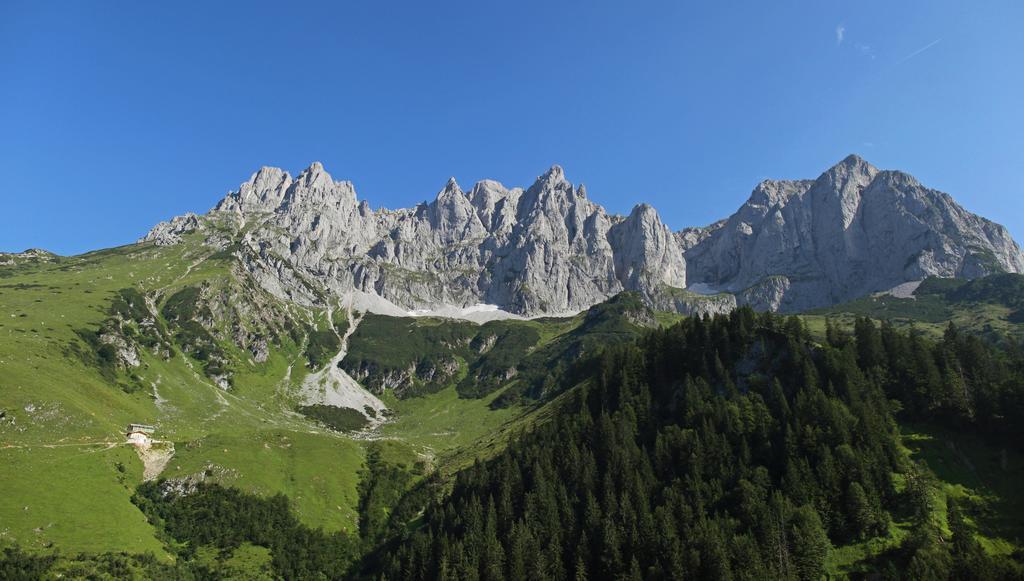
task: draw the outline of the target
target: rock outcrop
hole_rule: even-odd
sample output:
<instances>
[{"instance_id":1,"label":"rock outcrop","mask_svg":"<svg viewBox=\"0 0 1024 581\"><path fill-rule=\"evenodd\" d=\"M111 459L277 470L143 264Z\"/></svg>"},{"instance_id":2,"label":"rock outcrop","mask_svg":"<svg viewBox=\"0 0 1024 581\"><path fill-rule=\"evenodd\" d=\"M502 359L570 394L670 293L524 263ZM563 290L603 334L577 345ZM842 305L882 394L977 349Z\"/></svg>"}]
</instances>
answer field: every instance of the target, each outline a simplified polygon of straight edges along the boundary
<instances>
[{"instance_id":1,"label":"rock outcrop","mask_svg":"<svg viewBox=\"0 0 1024 581\"><path fill-rule=\"evenodd\" d=\"M0 266L9 266L27 263L50 263L60 259L57 255L46 250L35 248L31 248L19 253L10 253L0 252Z\"/></svg>"},{"instance_id":2,"label":"rock outcrop","mask_svg":"<svg viewBox=\"0 0 1024 581\"><path fill-rule=\"evenodd\" d=\"M159 246L170 246L175 245L181 242L181 236L186 233L199 229L201 225L198 216L192 213L185 213L187 214L175 217L168 221L160 222L155 226L142 238L141 242L153 242Z\"/></svg>"}]
</instances>

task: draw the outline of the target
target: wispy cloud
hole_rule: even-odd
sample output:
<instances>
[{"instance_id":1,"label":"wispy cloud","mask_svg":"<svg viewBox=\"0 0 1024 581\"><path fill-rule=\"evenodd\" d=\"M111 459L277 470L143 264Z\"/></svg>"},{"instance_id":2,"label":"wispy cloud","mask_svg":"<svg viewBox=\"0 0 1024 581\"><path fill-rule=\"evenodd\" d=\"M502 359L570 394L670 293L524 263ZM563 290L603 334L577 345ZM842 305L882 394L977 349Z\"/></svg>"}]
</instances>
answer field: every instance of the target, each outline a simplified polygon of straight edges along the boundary
<instances>
[{"instance_id":1,"label":"wispy cloud","mask_svg":"<svg viewBox=\"0 0 1024 581\"><path fill-rule=\"evenodd\" d=\"M852 42L852 48L862 55L871 59L875 59L875 53L873 49L870 45L856 41L855 37ZM835 27L835 36L836 46L838 47L842 46L847 39L845 24L841 23Z\"/></svg>"},{"instance_id":2,"label":"wispy cloud","mask_svg":"<svg viewBox=\"0 0 1024 581\"><path fill-rule=\"evenodd\" d=\"M939 43L943 39L939 38L916 50L907 55L900 59L894 64L898 65L901 64L917 56L930 49Z\"/></svg>"},{"instance_id":3,"label":"wispy cloud","mask_svg":"<svg viewBox=\"0 0 1024 581\"><path fill-rule=\"evenodd\" d=\"M862 43L854 43L854 48L860 53L864 56L868 57L873 60L876 58L873 48L869 45Z\"/></svg>"}]
</instances>

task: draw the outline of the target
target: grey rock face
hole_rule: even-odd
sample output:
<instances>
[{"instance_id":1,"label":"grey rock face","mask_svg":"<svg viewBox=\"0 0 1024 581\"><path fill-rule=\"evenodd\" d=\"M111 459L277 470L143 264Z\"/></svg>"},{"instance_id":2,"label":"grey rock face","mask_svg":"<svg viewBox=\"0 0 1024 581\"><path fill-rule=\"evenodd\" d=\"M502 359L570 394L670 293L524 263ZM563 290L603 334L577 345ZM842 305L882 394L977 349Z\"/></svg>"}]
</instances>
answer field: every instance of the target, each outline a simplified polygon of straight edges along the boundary
<instances>
[{"instance_id":1,"label":"grey rock face","mask_svg":"<svg viewBox=\"0 0 1024 581\"><path fill-rule=\"evenodd\" d=\"M612 245L620 250L614 254L615 270L619 279L634 288L645 289L655 289L663 285L679 288L686 287L686 267L678 240L662 223L654 208L646 204L640 204L634 208L628 218L610 227L608 239Z\"/></svg>"},{"instance_id":2,"label":"grey rock face","mask_svg":"<svg viewBox=\"0 0 1024 581\"><path fill-rule=\"evenodd\" d=\"M266 338L259 337L250 343L249 350L253 358L256 363L265 363L269 356L269 346Z\"/></svg>"},{"instance_id":3,"label":"grey rock face","mask_svg":"<svg viewBox=\"0 0 1024 581\"><path fill-rule=\"evenodd\" d=\"M140 242L153 242L160 246L173 246L181 242L181 235L199 230L201 226L199 216L193 213L189 212L186 214L175 216L167 221L161 222L154 226L152 230L145 235Z\"/></svg>"},{"instance_id":4,"label":"grey rock face","mask_svg":"<svg viewBox=\"0 0 1024 581\"><path fill-rule=\"evenodd\" d=\"M115 362L118 367L125 369L138 367L141 363L137 349L134 343L117 333L107 332L99 335L99 341L104 344L109 345L114 349Z\"/></svg>"},{"instance_id":5,"label":"grey rock face","mask_svg":"<svg viewBox=\"0 0 1024 581\"><path fill-rule=\"evenodd\" d=\"M351 181L336 181L316 162L295 177L277 168L262 168L203 217L188 214L157 225L142 241L176 245L186 232L205 231L207 243L222 249L231 245L252 277L275 296L307 304L322 303L332 297L358 297L360 308L394 315L409 311L458 310L485 303L522 316L577 312L624 290L639 291L652 306L688 313L723 312L740 305L784 312L829 305L929 276L973 278L997 271L1024 272L1024 255L1003 227L965 211L949 195L924 187L906 173L880 170L852 155L814 180L766 181L757 186L745 204L731 217L706 227L670 232L652 207L641 203L626 217L611 215L588 198L584 187L568 183L561 167L554 166L524 190L485 179L466 192L451 178L431 202L407 209L377 211L358 199ZM698 293L678 292L688 286Z\"/></svg>"},{"instance_id":6,"label":"grey rock face","mask_svg":"<svg viewBox=\"0 0 1024 581\"><path fill-rule=\"evenodd\" d=\"M651 307L657 310L669 312L675 312L686 315L697 315L702 316L729 313L737 307L737 297L729 293L719 293L711 295L703 295L683 289L668 287L663 287L660 291L646 298Z\"/></svg>"},{"instance_id":7,"label":"grey rock face","mask_svg":"<svg viewBox=\"0 0 1024 581\"><path fill-rule=\"evenodd\" d=\"M168 221L160 222L149 231L141 240L141 242L153 242L159 246L170 246L175 245L181 242L181 235L199 229L201 225L198 216L192 213L187 213L183 215L175 217Z\"/></svg>"},{"instance_id":8,"label":"grey rock face","mask_svg":"<svg viewBox=\"0 0 1024 581\"><path fill-rule=\"evenodd\" d=\"M748 306L759 311L780 311L791 285L790 279L783 275L772 275L762 279L757 283L736 294L737 304L743 306Z\"/></svg>"},{"instance_id":9,"label":"grey rock face","mask_svg":"<svg viewBox=\"0 0 1024 581\"><path fill-rule=\"evenodd\" d=\"M496 305L509 312L528 315L579 311L625 289L651 293L662 285L685 286L686 267L678 240L649 205L638 206L628 217L611 216L587 198L584 186L574 187L555 165L526 190L506 188L495 181L481 181L467 194L452 178L432 201L410 209L373 211L366 202L358 202L351 182L333 180L317 162L293 179L287 172L265 167L221 201L208 216L223 224L246 225L242 245L245 265L269 291L299 302L316 302L318 288L340 296L353 290L376 295L405 310L429 310L445 305L467 307L482 303ZM177 243L182 233L200 227L193 217L183 217L159 225L142 240L160 244Z\"/></svg>"},{"instance_id":10,"label":"grey rock face","mask_svg":"<svg viewBox=\"0 0 1024 581\"><path fill-rule=\"evenodd\" d=\"M999 271L1020 272L1024 269L1024 255L1004 227L965 211L947 194L926 188L903 172L878 170L857 156L850 156L812 181L765 181L757 186L747 202L729 219L689 247L686 254L688 280L738 294L739 304L749 304L757 308L792 311L833 304L930 276L972 278Z\"/></svg>"}]
</instances>

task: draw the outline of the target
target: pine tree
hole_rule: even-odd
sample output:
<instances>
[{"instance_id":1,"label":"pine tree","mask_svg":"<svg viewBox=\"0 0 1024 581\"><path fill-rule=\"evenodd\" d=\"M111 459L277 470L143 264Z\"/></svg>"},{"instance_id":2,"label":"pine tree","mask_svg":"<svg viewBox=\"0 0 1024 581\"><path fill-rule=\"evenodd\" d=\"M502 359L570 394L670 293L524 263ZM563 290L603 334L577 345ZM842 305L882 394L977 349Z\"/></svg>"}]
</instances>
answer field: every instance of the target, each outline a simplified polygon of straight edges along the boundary
<instances>
[{"instance_id":1,"label":"pine tree","mask_svg":"<svg viewBox=\"0 0 1024 581\"><path fill-rule=\"evenodd\" d=\"M642 576L639 562L635 556L631 560L629 572L627 578L630 581L643 581L643 576Z\"/></svg>"},{"instance_id":2,"label":"pine tree","mask_svg":"<svg viewBox=\"0 0 1024 581\"><path fill-rule=\"evenodd\" d=\"M852 482L847 489L846 498L846 512L851 528L850 532L854 537L861 538L865 537L870 531L875 522L871 506L863 487L857 482Z\"/></svg>"},{"instance_id":3,"label":"pine tree","mask_svg":"<svg viewBox=\"0 0 1024 581\"><path fill-rule=\"evenodd\" d=\"M794 570L799 579L812 580L820 579L824 575L825 565L831 545L817 513L809 506L805 505L794 511L789 527L789 534L792 552Z\"/></svg>"},{"instance_id":4,"label":"pine tree","mask_svg":"<svg viewBox=\"0 0 1024 581\"><path fill-rule=\"evenodd\" d=\"M503 579L504 561L504 551L497 535L497 513L493 497L489 497L484 530L484 546L481 561L481 578L485 581L499 581Z\"/></svg>"},{"instance_id":5,"label":"pine tree","mask_svg":"<svg viewBox=\"0 0 1024 581\"><path fill-rule=\"evenodd\" d=\"M574 581L587 581L588 579L587 569L586 562L582 555L581 555L576 559L576 563L574 569Z\"/></svg>"}]
</instances>

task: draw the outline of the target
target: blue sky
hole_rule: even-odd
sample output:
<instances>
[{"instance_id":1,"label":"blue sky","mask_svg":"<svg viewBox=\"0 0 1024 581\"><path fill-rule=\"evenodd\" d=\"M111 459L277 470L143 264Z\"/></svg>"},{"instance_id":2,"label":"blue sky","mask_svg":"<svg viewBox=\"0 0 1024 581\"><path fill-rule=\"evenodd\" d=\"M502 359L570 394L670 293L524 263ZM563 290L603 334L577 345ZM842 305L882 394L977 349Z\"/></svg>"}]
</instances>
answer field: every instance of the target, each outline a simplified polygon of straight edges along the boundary
<instances>
[{"instance_id":1,"label":"blue sky","mask_svg":"<svg viewBox=\"0 0 1024 581\"><path fill-rule=\"evenodd\" d=\"M277 165L295 173L317 159L338 179L350 179L373 206L401 207L432 198L452 174L466 187L482 177L525 186L554 162L563 165L570 180L585 183L592 198L621 214L642 200L653 204L672 228L704 224L732 213L760 179L814 177L852 151L881 167L904 169L932 187L950 192L969 209L1003 223L1024 240L1024 8L1022 1L960 2L943 1L857 2L828 0L684 3L680 2L341 2L272 4L216 2L48 2L8 0L0 4L0 250L40 247L67 254L132 242L155 222L186 211L204 211L261 165Z\"/></svg>"}]
</instances>

